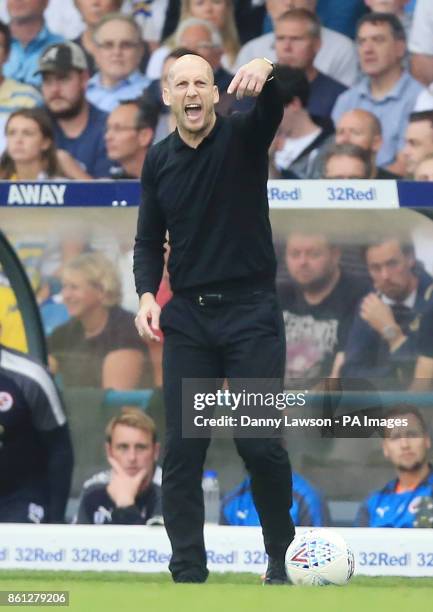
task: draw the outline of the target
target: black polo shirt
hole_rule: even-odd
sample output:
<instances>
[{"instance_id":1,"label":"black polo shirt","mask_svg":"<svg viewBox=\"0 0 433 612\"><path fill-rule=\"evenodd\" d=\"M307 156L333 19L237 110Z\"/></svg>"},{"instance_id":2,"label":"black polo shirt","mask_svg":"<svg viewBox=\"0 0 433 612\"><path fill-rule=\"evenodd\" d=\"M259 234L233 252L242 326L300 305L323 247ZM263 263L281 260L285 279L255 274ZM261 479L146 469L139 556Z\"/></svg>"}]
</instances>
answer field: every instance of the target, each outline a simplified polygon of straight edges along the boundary
<instances>
[{"instance_id":1,"label":"black polo shirt","mask_svg":"<svg viewBox=\"0 0 433 612\"><path fill-rule=\"evenodd\" d=\"M171 284L174 292L191 289L218 289L263 281L274 281L276 262L273 248L267 196L268 150L283 115L283 103L276 78L266 83L253 110L228 117L217 117L214 128L195 150L181 139L177 130L150 149L145 162L142 175L143 199L139 213L134 255L134 272L138 296L146 292L156 293L161 279L163 264L163 246L167 229L171 248L168 265Z\"/></svg>"}]
</instances>

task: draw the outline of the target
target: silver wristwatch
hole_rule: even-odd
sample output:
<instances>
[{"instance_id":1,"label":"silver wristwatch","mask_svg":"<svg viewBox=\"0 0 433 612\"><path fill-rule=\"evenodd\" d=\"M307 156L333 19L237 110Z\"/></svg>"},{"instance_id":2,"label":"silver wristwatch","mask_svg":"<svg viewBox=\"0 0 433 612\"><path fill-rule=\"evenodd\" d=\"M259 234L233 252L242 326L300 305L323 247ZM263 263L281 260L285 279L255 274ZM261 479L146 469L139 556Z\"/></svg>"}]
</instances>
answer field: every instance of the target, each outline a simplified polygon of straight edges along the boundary
<instances>
[{"instance_id":1,"label":"silver wristwatch","mask_svg":"<svg viewBox=\"0 0 433 612\"><path fill-rule=\"evenodd\" d=\"M399 331L396 325L387 325L383 328L382 333L382 335L384 339L388 342L392 342L392 341L396 340L399 335Z\"/></svg>"},{"instance_id":2,"label":"silver wristwatch","mask_svg":"<svg viewBox=\"0 0 433 612\"><path fill-rule=\"evenodd\" d=\"M273 71L274 71L275 66L273 62L267 58L265 57L261 58L268 63L272 68L272 71L266 82L267 82L273 79L274 77Z\"/></svg>"}]
</instances>

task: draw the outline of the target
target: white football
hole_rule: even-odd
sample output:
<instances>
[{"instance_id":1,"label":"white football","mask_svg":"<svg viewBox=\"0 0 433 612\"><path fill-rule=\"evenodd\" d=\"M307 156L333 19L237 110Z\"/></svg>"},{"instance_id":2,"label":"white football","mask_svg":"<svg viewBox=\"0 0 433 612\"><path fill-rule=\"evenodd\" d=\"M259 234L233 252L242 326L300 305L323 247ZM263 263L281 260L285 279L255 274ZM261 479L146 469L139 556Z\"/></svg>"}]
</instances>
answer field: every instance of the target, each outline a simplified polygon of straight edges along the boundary
<instances>
[{"instance_id":1,"label":"white football","mask_svg":"<svg viewBox=\"0 0 433 612\"><path fill-rule=\"evenodd\" d=\"M354 571L354 555L342 536L333 530L316 528L296 536L287 551L286 559L288 575L292 583L296 585L314 585L318 586L333 585L344 585L349 581Z\"/></svg>"}]
</instances>

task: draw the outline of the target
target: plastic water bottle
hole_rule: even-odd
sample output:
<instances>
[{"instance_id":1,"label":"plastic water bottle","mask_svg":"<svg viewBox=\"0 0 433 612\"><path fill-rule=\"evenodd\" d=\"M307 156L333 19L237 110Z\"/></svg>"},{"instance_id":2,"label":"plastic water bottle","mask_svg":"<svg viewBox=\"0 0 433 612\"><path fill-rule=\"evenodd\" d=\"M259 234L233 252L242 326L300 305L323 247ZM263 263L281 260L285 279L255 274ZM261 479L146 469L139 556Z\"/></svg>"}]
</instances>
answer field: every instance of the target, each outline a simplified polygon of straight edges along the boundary
<instances>
[{"instance_id":1,"label":"plastic water bottle","mask_svg":"<svg viewBox=\"0 0 433 612\"><path fill-rule=\"evenodd\" d=\"M212 470L208 470L204 472L202 483L202 486L204 494L205 518L205 523L209 523L218 524L220 515L220 495L217 471Z\"/></svg>"}]
</instances>

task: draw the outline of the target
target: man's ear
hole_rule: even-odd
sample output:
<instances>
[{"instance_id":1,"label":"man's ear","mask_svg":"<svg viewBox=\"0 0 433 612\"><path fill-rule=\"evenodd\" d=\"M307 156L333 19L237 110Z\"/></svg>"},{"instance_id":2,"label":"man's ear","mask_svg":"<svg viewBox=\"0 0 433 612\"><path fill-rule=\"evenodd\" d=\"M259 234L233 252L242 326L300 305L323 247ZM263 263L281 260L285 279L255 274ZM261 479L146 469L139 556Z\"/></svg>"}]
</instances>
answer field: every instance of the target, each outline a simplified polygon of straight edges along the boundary
<instances>
[{"instance_id":1,"label":"man's ear","mask_svg":"<svg viewBox=\"0 0 433 612\"><path fill-rule=\"evenodd\" d=\"M158 441L154 446L154 460L155 462L158 460L160 453L160 444Z\"/></svg>"},{"instance_id":2,"label":"man's ear","mask_svg":"<svg viewBox=\"0 0 433 612\"><path fill-rule=\"evenodd\" d=\"M219 93L218 87L215 84L213 87L213 100L214 104L216 104L218 103L220 98Z\"/></svg>"},{"instance_id":3,"label":"man's ear","mask_svg":"<svg viewBox=\"0 0 433 612\"><path fill-rule=\"evenodd\" d=\"M335 265L339 265L341 258L341 250L339 247L335 246L331 246L331 251L333 259Z\"/></svg>"},{"instance_id":4,"label":"man's ear","mask_svg":"<svg viewBox=\"0 0 433 612\"><path fill-rule=\"evenodd\" d=\"M380 134L376 134L373 138L371 147L373 152L377 154L380 149L381 148L383 143L383 139L381 135Z\"/></svg>"},{"instance_id":5,"label":"man's ear","mask_svg":"<svg viewBox=\"0 0 433 612\"><path fill-rule=\"evenodd\" d=\"M89 72L88 70L82 70L80 76L80 81L83 87L84 88L85 88L90 77Z\"/></svg>"},{"instance_id":6,"label":"man's ear","mask_svg":"<svg viewBox=\"0 0 433 612\"><path fill-rule=\"evenodd\" d=\"M289 113L289 111L296 112L302 109L303 107L299 97L295 96L294 96L290 102L286 105L286 107Z\"/></svg>"},{"instance_id":7,"label":"man's ear","mask_svg":"<svg viewBox=\"0 0 433 612\"><path fill-rule=\"evenodd\" d=\"M162 93L163 101L166 106L171 106L171 99L169 89L164 87Z\"/></svg>"},{"instance_id":8,"label":"man's ear","mask_svg":"<svg viewBox=\"0 0 433 612\"><path fill-rule=\"evenodd\" d=\"M105 442L105 448L106 456L107 458L111 456L111 447L109 443L107 442Z\"/></svg>"},{"instance_id":9,"label":"man's ear","mask_svg":"<svg viewBox=\"0 0 433 612\"><path fill-rule=\"evenodd\" d=\"M139 129L138 136L140 146L145 147L149 147L154 137L154 130L149 127L147 127L140 130Z\"/></svg>"},{"instance_id":10,"label":"man's ear","mask_svg":"<svg viewBox=\"0 0 433 612\"><path fill-rule=\"evenodd\" d=\"M397 42L397 50L398 56L400 60L403 60L406 54L407 46L406 41L400 40L398 41Z\"/></svg>"}]
</instances>

